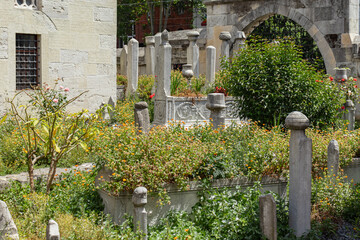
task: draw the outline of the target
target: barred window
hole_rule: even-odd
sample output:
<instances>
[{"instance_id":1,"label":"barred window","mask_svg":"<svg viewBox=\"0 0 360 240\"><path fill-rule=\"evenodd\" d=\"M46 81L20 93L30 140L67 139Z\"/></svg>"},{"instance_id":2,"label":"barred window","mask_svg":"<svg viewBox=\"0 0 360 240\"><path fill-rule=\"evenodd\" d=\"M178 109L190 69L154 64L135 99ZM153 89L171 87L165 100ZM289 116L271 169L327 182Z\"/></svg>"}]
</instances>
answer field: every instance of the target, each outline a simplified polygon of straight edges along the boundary
<instances>
[{"instance_id":1,"label":"barred window","mask_svg":"<svg viewBox=\"0 0 360 240\"><path fill-rule=\"evenodd\" d=\"M40 73L39 68L40 64L39 47L39 36L30 34L16 34L16 90L27 89L32 88L40 84Z\"/></svg>"},{"instance_id":2,"label":"barred window","mask_svg":"<svg viewBox=\"0 0 360 240\"><path fill-rule=\"evenodd\" d=\"M14 0L15 2L15 7L31 9L37 9L38 0Z\"/></svg>"}]
</instances>

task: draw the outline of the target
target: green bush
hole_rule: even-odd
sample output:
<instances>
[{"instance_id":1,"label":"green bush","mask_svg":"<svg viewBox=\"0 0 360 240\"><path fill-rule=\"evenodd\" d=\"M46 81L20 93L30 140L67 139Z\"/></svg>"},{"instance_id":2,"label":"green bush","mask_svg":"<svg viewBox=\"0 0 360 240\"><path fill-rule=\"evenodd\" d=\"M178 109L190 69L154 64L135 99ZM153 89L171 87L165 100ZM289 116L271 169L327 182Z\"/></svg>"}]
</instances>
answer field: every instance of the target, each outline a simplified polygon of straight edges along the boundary
<instances>
[{"instance_id":1,"label":"green bush","mask_svg":"<svg viewBox=\"0 0 360 240\"><path fill-rule=\"evenodd\" d=\"M333 125L339 121L339 109L342 103L342 95L336 85L327 78L324 77L305 61L301 59L301 51L291 40L279 40L275 42L259 41L250 42L246 49L242 50L233 58L231 62L223 62L221 75L228 91L231 95L239 97L238 106L239 115L265 124L268 126L273 126L283 122L287 115L293 111L301 111L309 118L311 123L315 126L325 127L328 124Z\"/></svg>"}]
</instances>

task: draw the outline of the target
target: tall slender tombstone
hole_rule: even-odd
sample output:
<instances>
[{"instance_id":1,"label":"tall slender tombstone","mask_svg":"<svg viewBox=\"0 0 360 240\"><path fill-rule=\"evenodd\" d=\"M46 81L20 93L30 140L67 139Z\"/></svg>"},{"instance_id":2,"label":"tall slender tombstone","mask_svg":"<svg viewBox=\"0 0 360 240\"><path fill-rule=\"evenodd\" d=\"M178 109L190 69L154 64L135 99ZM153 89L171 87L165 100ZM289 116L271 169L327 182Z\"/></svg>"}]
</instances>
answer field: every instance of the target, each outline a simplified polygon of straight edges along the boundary
<instances>
[{"instance_id":1,"label":"tall slender tombstone","mask_svg":"<svg viewBox=\"0 0 360 240\"><path fill-rule=\"evenodd\" d=\"M237 52L241 49L245 48L245 43L246 37L244 32L242 31L237 31L235 34L235 41L233 47L233 55L237 54L235 53Z\"/></svg>"},{"instance_id":2,"label":"tall slender tombstone","mask_svg":"<svg viewBox=\"0 0 360 240\"><path fill-rule=\"evenodd\" d=\"M229 58L230 54L230 44L231 34L229 32L225 31L223 32L221 32L219 36L219 39L222 40L221 49L221 58L225 58L227 60Z\"/></svg>"},{"instance_id":3,"label":"tall slender tombstone","mask_svg":"<svg viewBox=\"0 0 360 240\"><path fill-rule=\"evenodd\" d=\"M191 31L187 33L187 34L189 41L189 46L187 50L187 64L191 64L192 65L192 69L195 77L199 78L199 48L196 42L200 34L196 31Z\"/></svg>"},{"instance_id":4,"label":"tall slender tombstone","mask_svg":"<svg viewBox=\"0 0 360 240\"><path fill-rule=\"evenodd\" d=\"M128 50L128 46L126 45L124 45L122 50L120 54L120 74L123 75L127 76L127 60Z\"/></svg>"},{"instance_id":5,"label":"tall slender tombstone","mask_svg":"<svg viewBox=\"0 0 360 240\"><path fill-rule=\"evenodd\" d=\"M155 89L157 88L157 85L159 73L158 59L159 55L159 47L161 43L161 33L159 32L160 33L156 33L154 37L155 37L155 80L154 85L151 91L151 93L155 93Z\"/></svg>"},{"instance_id":6,"label":"tall slender tombstone","mask_svg":"<svg viewBox=\"0 0 360 240\"><path fill-rule=\"evenodd\" d=\"M127 80L128 80L126 92L126 96L130 96L134 94L135 94L136 91L138 86L138 72L139 52L139 44L137 40L133 38L128 42L128 46L127 67Z\"/></svg>"},{"instance_id":7,"label":"tall slender tombstone","mask_svg":"<svg viewBox=\"0 0 360 240\"><path fill-rule=\"evenodd\" d=\"M156 79L157 83L155 93L154 118L153 126L159 125L163 125L167 124L167 97L170 96L171 71L171 54L172 48L168 41L168 34L167 30L163 30L161 37L162 41L159 47L159 53L158 60L156 64L158 70L158 74Z\"/></svg>"},{"instance_id":8,"label":"tall slender tombstone","mask_svg":"<svg viewBox=\"0 0 360 240\"><path fill-rule=\"evenodd\" d=\"M299 237L308 233L311 228L310 225L311 215L311 178L312 156L312 140L305 135L305 129L309 127L310 123L308 118L300 112L295 111L286 116L285 123L286 127L291 130L290 143L289 192L289 226L293 229L296 236Z\"/></svg>"},{"instance_id":9,"label":"tall slender tombstone","mask_svg":"<svg viewBox=\"0 0 360 240\"><path fill-rule=\"evenodd\" d=\"M356 112L355 106L353 102L353 101L348 99L345 104L345 110L346 110L344 115L345 121L346 119L349 123L348 126L348 130L351 131L353 131L355 128L355 110Z\"/></svg>"},{"instance_id":10,"label":"tall slender tombstone","mask_svg":"<svg viewBox=\"0 0 360 240\"><path fill-rule=\"evenodd\" d=\"M146 64L146 74L149 75L155 75L155 64L156 60L155 49L155 37L153 36L147 36L146 38L145 36L146 48L145 58Z\"/></svg>"},{"instance_id":11,"label":"tall slender tombstone","mask_svg":"<svg viewBox=\"0 0 360 240\"><path fill-rule=\"evenodd\" d=\"M260 223L260 227L263 235L269 240L276 240L277 238L277 224L276 207L276 203L273 196L271 194L267 194L259 197Z\"/></svg>"},{"instance_id":12,"label":"tall slender tombstone","mask_svg":"<svg viewBox=\"0 0 360 240\"><path fill-rule=\"evenodd\" d=\"M147 203L147 189L144 187L137 187L134 191L132 198L132 200L134 207L134 214L133 218L134 230L136 231L140 231L142 235L143 233L143 238L141 239L146 240L147 238L147 213L145 207Z\"/></svg>"},{"instance_id":13,"label":"tall slender tombstone","mask_svg":"<svg viewBox=\"0 0 360 240\"><path fill-rule=\"evenodd\" d=\"M336 175L338 174L339 166L339 146L337 141L335 140L331 140L328 146L327 150L328 158L327 163L328 173L331 173Z\"/></svg>"},{"instance_id":14,"label":"tall slender tombstone","mask_svg":"<svg viewBox=\"0 0 360 240\"><path fill-rule=\"evenodd\" d=\"M213 46L208 46L206 49L206 80L205 87L208 88L215 82L216 64L216 48Z\"/></svg>"}]
</instances>

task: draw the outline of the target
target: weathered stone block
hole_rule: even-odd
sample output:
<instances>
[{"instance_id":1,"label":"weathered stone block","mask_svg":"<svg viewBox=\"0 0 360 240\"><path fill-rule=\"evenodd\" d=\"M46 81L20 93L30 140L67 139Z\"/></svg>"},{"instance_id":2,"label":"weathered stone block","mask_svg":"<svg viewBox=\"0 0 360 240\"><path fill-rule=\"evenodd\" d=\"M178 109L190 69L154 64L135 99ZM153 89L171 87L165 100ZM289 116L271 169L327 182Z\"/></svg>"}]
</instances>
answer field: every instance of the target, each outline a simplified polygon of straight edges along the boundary
<instances>
[{"instance_id":1,"label":"weathered stone block","mask_svg":"<svg viewBox=\"0 0 360 240\"><path fill-rule=\"evenodd\" d=\"M0 59L8 59L8 28L2 28L4 27L0 28Z\"/></svg>"},{"instance_id":2,"label":"weathered stone block","mask_svg":"<svg viewBox=\"0 0 360 240\"><path fill-rule=\"evenodd\" d=\"M19 239L19 237L17 229L15 224L13 220L9 210L5 202L1 201L0 202L0 239L3 239L3 237L7 237L4 239Z\"/></svg>"},{"instance_id":3,"label":"weathered stone block","mask_svg":"<svg viewBox=\"0 0 360 240\"><path fill-rule=\"evenodd\" d=\"M114 22L114 20L115 10L111 8L101 7L95 7L94 10L94 21L103 22Z\"/></svg>"}]
</instances>

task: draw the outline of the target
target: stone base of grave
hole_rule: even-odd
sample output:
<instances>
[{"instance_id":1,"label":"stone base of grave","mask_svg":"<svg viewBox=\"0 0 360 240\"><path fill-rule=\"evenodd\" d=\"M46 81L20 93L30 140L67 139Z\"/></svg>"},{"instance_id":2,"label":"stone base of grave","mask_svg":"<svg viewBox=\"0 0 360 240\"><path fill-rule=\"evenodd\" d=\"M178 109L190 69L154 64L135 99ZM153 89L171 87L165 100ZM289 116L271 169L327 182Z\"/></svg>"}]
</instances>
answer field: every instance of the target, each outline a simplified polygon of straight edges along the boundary
<instances>
[{"instance_id":1,"label":"stone base of grave","mask_svg":"<svg viewBox=\"0 0 360 240\"><path fill-rule=\"evenodd\" d=\"M170 210L183 211L190 212L193 206L199 201L198 192L203 189L201 187L201 182L197 182L189 182L189 189L186 191L182 191L173 184L167 185L167 192L170 198L171 203L169 204L165 203L161 206L158 205L158 197L153 194L148 194L148 202L145 207L148 214L148 224L152 226L158 223L160 219L165 217ZM105 214L110 214L113 220L116 224L120 224L125 221L125 214L133 215L132 193L123 193L118 196L114 196L103 190L99 189L98 192L103 200L105 206L104 211ZM254 182L250 181L245 178L238 178L234 179L222 179L213 181L212 188L228 188L234 191L238 186L242 189L253 186ZM287 183L285 179L263 178L262 183L262 191L272 191L282 196L286 196L286 189ZM99 180L100 176L103 176L102 181L110 180L111 171L102 169L99 173L96 182L97 186L101 185L101 180Z\"/></svg>"}]
</instances>

